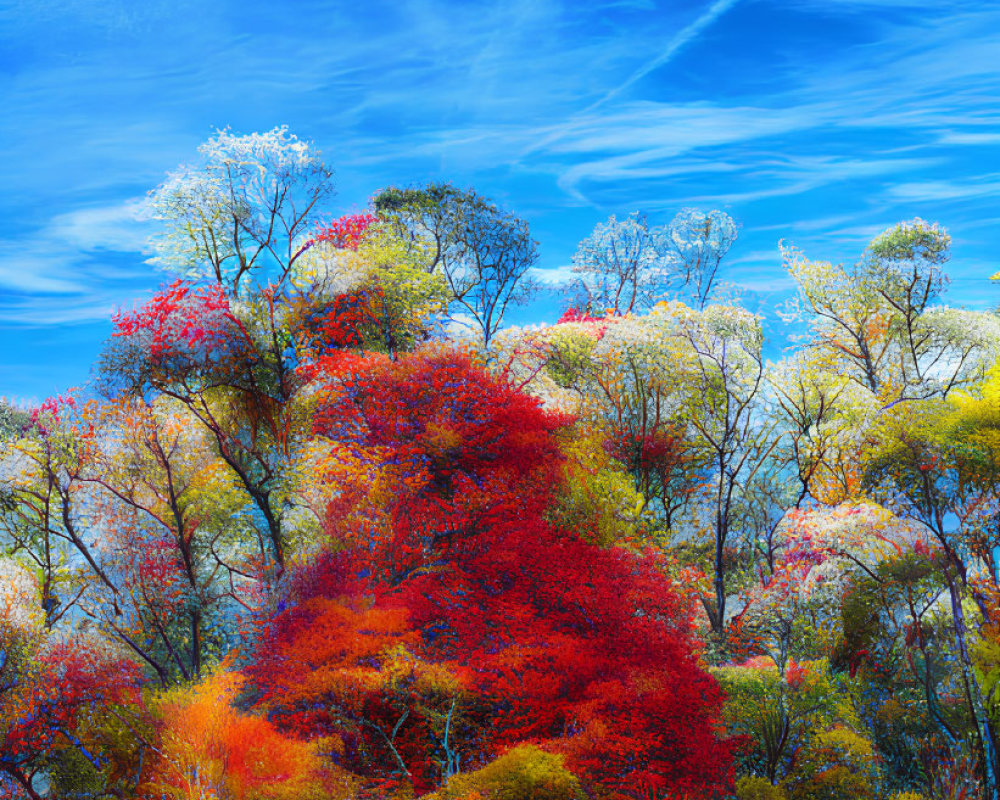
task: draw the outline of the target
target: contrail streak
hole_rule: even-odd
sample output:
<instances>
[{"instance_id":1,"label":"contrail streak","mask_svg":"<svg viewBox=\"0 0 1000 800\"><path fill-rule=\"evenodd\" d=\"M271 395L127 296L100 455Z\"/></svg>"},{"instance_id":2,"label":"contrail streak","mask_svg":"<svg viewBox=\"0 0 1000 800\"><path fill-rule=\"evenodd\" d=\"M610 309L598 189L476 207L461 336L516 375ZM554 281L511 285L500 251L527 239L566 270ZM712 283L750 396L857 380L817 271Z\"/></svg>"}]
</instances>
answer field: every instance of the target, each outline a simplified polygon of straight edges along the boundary
<instances>
[{"instance_id":1,"label":"contrail streak","mask_svg":"<svg viewBox=\"0 0 1000 800\"><path fill-rule=\"evenodd\" d=\"M644 65L627 78L623 83L610 91L574 116L578 117L587 114L618 95L650 73L670 62L683 48L706 28L738 2L738 0L715 0L699 17L677 33L660 55ZM530 146L523 151L522 155L535 151L563 137L580 125L571 123Z\"/></svg>"},{"instance_id":2,"label":"contrail streak","mask_svg":"<svg viewBox=\"0 0 1000 800\"><path fill-rule=\"evenodd\" d=\"M738 0L717 0L699 17L680 31L672 40L660 55L640 68L621 84L609 92L585 109L583 113L587 113L618 95L653 71L665 65L681 50L719 17L735 5Z\"/></svg>"}]
</instances>

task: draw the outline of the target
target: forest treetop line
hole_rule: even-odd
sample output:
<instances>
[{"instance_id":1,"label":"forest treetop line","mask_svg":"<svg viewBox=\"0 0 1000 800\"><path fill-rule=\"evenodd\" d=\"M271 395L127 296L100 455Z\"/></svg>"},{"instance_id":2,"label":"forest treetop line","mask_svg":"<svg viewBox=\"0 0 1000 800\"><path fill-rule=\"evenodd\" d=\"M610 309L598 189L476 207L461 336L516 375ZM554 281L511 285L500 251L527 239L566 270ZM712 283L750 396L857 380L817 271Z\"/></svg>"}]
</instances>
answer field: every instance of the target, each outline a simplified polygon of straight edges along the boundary
<instances>
[{"instance_id":1,"label":"forest treetop line","mask_svg":"<svg viewBox=\"0 0 1000 800\"><path fill-rule=\"evenodd\" d=\"M181 275L143 304L117 312L91 388L24 409L0 405L1 685L0 786L25 796L243 798L432 794L438 797L502 796L527 782L563 798L879 797L908 792L938 799L966 790L997 797L998 569L1000 323L995 315L943 306L950 238L939 225L914 218L884 231L851 266L815 261L789 247L784 258L799 295L786 309L803 339L777 363L766 359L763 322L727 294L718 277L737 228L725 213L687 210L661 228L636 215L599 224L578 250L569 309L548 327L504 327L504 315L528 294L536 246L524 221L473 191L442 184L381 190L364 213L320 221L332 176L312 149L281 128L244 137L221 131L152 194L158 263Z\"/></svg>"}]
</instances>

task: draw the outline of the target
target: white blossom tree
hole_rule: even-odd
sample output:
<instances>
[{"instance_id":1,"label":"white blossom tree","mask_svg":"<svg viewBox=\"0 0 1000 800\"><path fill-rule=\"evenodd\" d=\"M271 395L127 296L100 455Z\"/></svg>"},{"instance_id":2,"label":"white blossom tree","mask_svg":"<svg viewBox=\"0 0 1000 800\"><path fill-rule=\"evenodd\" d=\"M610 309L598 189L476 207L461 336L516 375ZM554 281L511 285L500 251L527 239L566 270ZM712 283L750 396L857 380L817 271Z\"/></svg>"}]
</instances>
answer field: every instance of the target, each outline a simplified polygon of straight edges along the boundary
<instances>
[{"instance_id":1,"label":"white blossom tree","mask_svg":"<svg viewBox=\"0 0 1000 800\"><path fill-rule=\"evenodd\" d=\"M580 276L571 288L592 311L609 311L616 315L649 310L658 300L684 294L699 311L706 306L716 287L720 263L736 239L737 229L732 219L722 211L701 212L695 209L682 209L668 226L651 226L645 216L636 211L620 221L613 214L607 222L598 224L590 235L580 243L573 259L573 271Z\"/></svg>"},{"instance_id":2,"label":"white blossom tree","mask_svg":"<svg viewBox=\"0 0 1000 800\"><path fill-rule=\"evenodd\" d=\"M715 210L706 213L692 208L681 209L670 224L663 239L664 256L671 265L672 270L681 277L687 294L695 308L704 309L718 285L717 278L722 259L726 256L737 237L737 227L732 218L723 211Z\"/></svg>"},{"instance_id":3,"label":"white blossom tree","mask_svg":"<svg viewBox=\"0 0 1000 800\"><path fill-rule=\"evenodd\" d=\"M165 223L163 232L153 239L155 255L150 262L193 279L218 282L235 296L246 290L249 275L264 274L281 285L296 261L310 246L309 232L315 227L324 201L333 194L332 174L313 145L298 139L283 126L267 132L238 136L224 129L199 147L199 163L182 167L169 174L165 182L150 193L149 204L152 217Z\"/></svg>"}]
</instances>

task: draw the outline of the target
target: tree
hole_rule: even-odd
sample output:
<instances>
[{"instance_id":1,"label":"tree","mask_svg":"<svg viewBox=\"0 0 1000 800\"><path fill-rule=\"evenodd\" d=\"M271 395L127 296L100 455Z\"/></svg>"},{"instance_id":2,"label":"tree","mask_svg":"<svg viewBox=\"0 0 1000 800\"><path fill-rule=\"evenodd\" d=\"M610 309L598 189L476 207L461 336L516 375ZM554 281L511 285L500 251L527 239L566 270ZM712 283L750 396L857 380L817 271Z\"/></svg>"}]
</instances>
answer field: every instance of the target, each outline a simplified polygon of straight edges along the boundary
<instances>
[{"instance_id":1,"label":"tree","mask_svg":"<svg viewBox=\"0 0 1000 800\"><path fill-rule=\"evenodd\" d=\"M860 713L884 759L885 783L900 788L915 788L931 783L929 763L959 756L964 744L975 739L975 724L961 695L961 673L956 667L957 655L948 612L941 602L946 588L941 576L943 552L920 539L916 545L884 559L866 573L855 569L841 605L843 638L831 654L831 664L854 680Z\"/></svg>"},{"instance_id":2,"label":"tree","mask_svg":"<svg viewBox=\"0 0 1000 800\"><path fill-rule=\"evenodd\" d=\"M228 297L219 285L201 289L180 281L159 292L138 310L116 314L114 335L102 355L103 393L111 399L121 395L146 396L154 393L180 404L206 432L218 455L243 487L260 516L262 538L267 544L268 555L279 570L284 563L288 532L283 526L283 518L290 508L283 480L300 419L293 397L300 381L288 361L284 337L279 338L281 307L272 293L264 292L249 311Z\"/></svg>"},{"instance_id":3,"label":"tree","mask_svg":"<svg viewBox=\"0 0 1000 800\"><path fill-rule=\"evenodd\" d=\"M897 508L899 513L926 527L942 551L940 576L947 589L952 618L952 628L964 695L975 726L984 791L989 798L998 797L998 736L973 665L970 644L975 628L992 621L995 614L994 594L987 587L996 586L995 554L997 509L1000 505L1000 454L995 446L997 392L995 378L984 387L982 398L954 399L957 409L951 411L942 400L930 400L898 406L882 417L865 466L865 485L872 494ZM980 616L970 618L963 601L968 594L975 602ZM986 565L986 575L976 575Z\"/></svg>"},{"instance_id":4,"label":"tree","mask_svg":"<svg viewBox=\"0 0 1000 800\"><path fill-rule=\"evenodd\" d=\"M640 558L616 548L601 550L523 519L517 528L505 527L435 570L409 576L396 587L378 582L363 595L356 594L358 580L371 584L364 551L346 551L306 571L260 645L251 674L265 692L265 705L277 719L295 722L316 735L347 737L347 764L367 775L397 776L425 788L447 776L448 763L475 765L526 739L567 755L567 766L589 786L619 791L626 786L695 791L719 787L726 781L725 754L713 737L711 723L719 698L716 688L697 670L689 649L689 622L652 557ZM426 771L440 763L440 774Z\"/></svg>"},{"instance_id":5,"label":"tree","mask_svg":"<svg viewBox=\"0 0 1000 800\"><path fill-rule=\"evenodd\" d=\"M714 632L721 633L725 623L727 555L737 529L742 499L761 487L757 475L769 464L782 436L774 421L765 414L763 336L759 318L733 306L710 306L699 312L680 303L660 303L645 316L565 321L544 332L548 347L543 356L545 368L526 386L548 398L559 399L544 382L550 377L558 387L575 392L573 410L608 437L608 449L632 476L635 489L644 495L644 504L670 532L680 532L687 511L708 516L712 542L715 597L704 601ZM775 509L767 508L763 524L766 528Z\"/></svg>"},{"instance_id":6,"label":"tree","mask_svg":"<svg viewBox=\"0 0 1000 800\"><path fill-rule=\"evenodd\" d=\"M705 463L699 455L681 411L685 365L691 355L677 328L675 316L659 307L645 316L595 318L570 310L557 323L538 332L512 331L503 341L510 353L507 371L544 402L577 415L583 437L603 441L602 448L630 478L634 489L641 496L639 510L665 532L673 531L703 480Z\"/></svg>"},{"instance_id":7,"label":"tree","mask_svg":"<svg viewBox=\"0 0 1000 800\"><path fill-rule=\"evenodd\" d=\"M430 347L394 362L375 356L346 359L334 355L318 365L328 386L314 423L315 432L332 444L330 481L338 488L325 517L329 534L346 543L360 544L371 553L373 572L396 584L413 572L433 566L443 550L457 550L522 514L541 511L560 472L559 449L551 434L566 420L560 415L541 410L537 401L485 372L465 353Z\"/></svg>"},{"instance_id":8,"label":"tree","mask_svg":"<svg viewBox=\"0 0 1000 800\"><path fill-rule=\"evenodd\" d=\"M830 356L830 367L868 393L880 409L901 401L945 395L982 377L998 353L1000 327L992 316L934 306L948 283L942 268L948 257L951 237L939 226L917 219L901 223L874 238L860 261L851 267L807 260L796 250L784 248L786 266L799 285L799 307L807 308L814 334L813 346Z\"/></svg>"},{"instance_id":9,"label":"tree","mask_svg":"<svg viewBox=\"0 0 1000 800\"><path fill-rule=\"evenodd\" d=\"M287 296L288 326L295 331L296 345L305 361L319 356L331 348L353 347L392 355L409 350L429 338L437 317L445 311L450 295L443 275L429 271L430 253L418 243L404 241L392 226L380 223L372 213L341 217L319 232L314 246L296 265L292 281L298 291Z\"/></svg>"},{"instance_id":10,"label":"tree","mask_svg":"<svg viewBox=\"0 0 1000 800\"><path fill-rule=\"evenodd\" d=\"M246 292L250 278L256 275L274 280L280 287L297 260L309 247L308 235L316 225L325 200L332 196L332 172L324 165L317 150L288 132L287 127L278 127L268 132L237 136L226 130L220 131L199 148L200 164L181 167L150 193L149 205L154 219L163 220L166 229L153 240L156 256L151 260L160 267L183 274L187 278L215 282L234 298Z\"/></svg>"},{"instance_id":11,"label":"tree","mask_svg":"<svg viewBox=\"0 0 1000 800\"><path fill-rule=\"evenodd\" d=\"M682 276L675 271L666 249L667 229L649 226L646 217L634 212L620 222L613 214L606 223L598 224L590 236L581 241L573 258L573 272L581 276L577 284L585 295L583 299L587 308L599 313L607 312L613 315L621 315L648 309L672 286L682 281Z\"/></svg>"},{"instance_id":12,"label":"tree","mask_svg":"<svg viewBox=\"0 0 1000 800\"><path fill-rule=\"evenodd\" d=\"M664 566L651 551L636 555L618 547L600 549L569 534L538 526L527 520L517 528L506 528L504 537L454 565L453 569L415 577L408 587L415 626L424 631L425 649L475 675L478 696L487 698L489 746L493 754L522 740L548 741L550 749L566 753L568 766L593 790L621 791L628 786L655 791L706 793L726 785L728 756L710 732L719 699L716 688L691 660L691 606L684 605L664 577Z\"/></svg>"},{"instance_id":13,"label":"tree","mask_svg":"<svg viewBox=\"0 0 1000 800\"><path fill-rule=\"evenodd\" d=\"M737 617L731 630L746 653L766 655L775 668L773 680L750 683L768 697L758 697L760 712L754 710L749 695L727 715L731 725L756 739L749 770L774 779L790 774L789 791L803 793L802 785L823 779L824 765L838 760L825 743L818 750L802 737L832 734L829 720L818 730L803 729L803 718L835 700L841 708L838 725L851 732L850 740L869 749L874 742L884 760L863 759L870 775L872 766L881 766L883 785L909 786L926 778L919 763L941 733L953 742L973 730L954 701L959 685L946 629L940 622L940 598L944 584L936 573L941 554L933 549L928 531L868 501L827 508L789 511L782 525L774 571L744 594L745 608ZM802 660L829 662L829 684L820 695L800 696ZM870 740L867 745L852 737L859 734ZM725 680L731 701L738 698ZM833 682L843 697L833 698Z\"/></svg>"},{"instance_id":14,"label":"tree","mask_svg":"<svg viewBox=\"0 0 1000 800\"><path fill-rule=\"evenodd\" d=\"M694 307L700 310L705 308L716 286L718 270L721 262L737 238L737 226L725 212L715 210L705 213L696 209L686 208L679 212L670 223L662 240L664 255L674 272L682 277L683 283L690 294Z\"/></svg>"},{"instance_id":15,"label":"tree","mask_svg":"<svg viewBox=\"0 0 1000 800\"><path fill-rule=\"evenodd\" d=\"M102 564L93 533L89 528L81 507L79 474L87 457L87 448L76 427L78 404L73 396L48 399L33 411L23 436L12 444L0 480L0 530L5 550L31 564L37 572L47 627L54 628L65 615L72 613L84 593L87 580L80 579L87 574L113 592L118 590Z\"/></svg>"},{"instance_id":16,"label":"tree","mask_svg":"<svg viewBox=\"0 0 1000 800\"><path fill-rule=\"evenodd\" d=\"M706 461L699 452L683 413L683 391L679 388L691 356L686 344L678 335L675 316L658 306L646 316L620 320L608 325L590 352L590 357L578 366L573 382L583 396L584 414L604 430L607 450L632 477L634 488L644 497L644 508L648 508L667 532L675 532L681 517L706 477Z\"/></svg>"},{"instance_id":17,"label":"tree","mask_svg":"<svg viewBox=\"0 0 1000 800\"><path fill-rule=\"evenodd\" d=\"M156 696L151 703L156 729L147 745L150 751L149 763L144 767L141 791L179 800L207 797L226 797L235 800L263 800L267 798L314 800L333 797L333 776L321 756L319 742L308 743L283 734L269 721L261 717L242 713L233 706L244 681L240 674L218 671L192 686L180 687ZM342 790L349 787L341 776Z\"/></svg>"},{"instance_id":18,"label":"tree","mask_svg":"<svg viewBox=\"0 0 1000 800\"><path fill-rule=\"evenodd\" d=\"M581 242L573 258L573 271L581 276L576 285L583 295L582 300L590 310L618 315L649 310L657 301L668 299L673 292L690 294L694 307L700 310L706 306L715 288L719 265L736 239L737 229L732 219L722 211L701 212L695 209L685 209L678 213L668 226L650 226L645 216L635 212L620 221L613 214L606 223L598 224L590 236Z\"/></svg>"},{"instance_id":19,"label":"tree","mask_svg":"<svg viewBox=\"0 0 1000 800\"><path fill-rule=\"evenodd\" d=\"M438 272L445 278L451 298L452 309L470 318L468 325L478 331L484 351L489 351L492 340L499 329L508 307L525 303L535 289L528 272L537 260L536 242L531 239L527 222L500 208L471 190L460 190L449 184L429 184L420 188L400 189L393 187L382 190L373 200L376 211L385 220L410 236L418 247L429 247L428 270Z\"/></svg>"},{"instance_id":20,"label":"tree","mask_svg":"<svg viewBox=\"0 0 1000 800\"><path fill-rule=\"evenodd\" d=\"M37 603L38 589L32 577L16 563L0 558L0 787L7 791L9 797L41 800L43 794L38 785L67 750L93 763L99 761L100 754L89 750L78 734L80 718L116 703L136 699L139 669L99 638L79 631L63 636L48 633L42 625L44 613Z\"/></svg>"},{"instance_id":21,"label":"tree","mask_svg":"<svg viewBox=\"0 0 1000 800\"><path fill-rule=\"evenodd\" d=\"M374 599L348 570L358 563L326 555L296 580L297 587L285 600L286 609L270 621L266 636L247 672L263 693L263 705L271 718L296 735L330 741L341 765L365 779L412 783L424 790L447 778L459 768L454 754L467 735L465 681L444 665L429 663L420 657L418 633L410 627L408 609L389 593L378 589Z\"/></svg>"},{"instance_id":22,"label":"tree","mask_svg":"<svg viewBox=\"0 0 1000 800\"><path fill-rule=\"evenodd\" d=\"M739 768L745 775L765 778L771 785L780 785L804 798L841 798L846 794L823 792L824 785L845 777L846 767L857 776L852 796L871 797L877 764L874 752L854 709L844 676L832 674L826 661L790 662L786 673L764 659L750 659L745 664L728 666L713 670L728 694L724 717L727 733L737 741ZM829 747L837 741L842 747Z\"/></svg>"},{"instance_id":23,"label":"tree","mask_svg":"<svg viewBox=\"0 0 1000 800\"><path fill-rule=\"evenodd\" d=\"M30 414L25 410L7 402L5 398L0 398L0 444L15 439L30 426Z\"/></svg>"},{"instance_id":24,"label":"tree","mask_svg":"<svg viewBox=\"0 0 1000 800\"><path fill-rule=\"evenodd\" d=\"M556 529L545 520L561 474L562 456L556 439L563 420L457 353L426 351L391 360L342 356L326 363L329 386L316 427L329 444L328 473L337 486L327 510L334 550L297 573L260 640L249 672L275 719L302 720L317 734L348 737L344 755L370 775L412 782L418 790L449 776L460 766L484 763L525 739L566 756L566 766L592 791L623 791L627 786L692 793L722 788L727 782L727 755L712 733L720 696L694 660L690 609L672 589L657 555L588 543L586 532Z\"/></svg>"},{"instance_id":25,"label":"tree","mask_svg":"<svg viewBox=\"0 0 1000 800\"><path fill-rule=\"evenodd\" d=\"M113 591L96 584L84 597L83 608L150 667L164 686L176 681L197 679L205 668L225 655L235 637L234 613L246 610L266 544L249 536L245 519L250 503L222 459L214 455L202 431L182 406L163 400L153 405L128 395L117 403L91 404L85 409L79 438L88 448L88 458L76 477L80 484L93 490L87 500L90 523L104 532L101 554L104 571L117 577Z\"/></svg>"},{"instance_id":26,"label":"tree","mask_svg":"<svg viewBox=\"0 0 1000 800\"><path fill-rule=\"evenodd\" d=\"M715 600L709 612L713 630L720 634L725 624L727 596L725 555L737 518L738 500L741 494L753 488L753 480L778 446L778 437L773 425L763 417L763 334L759 318L741 309L724 306L710 306L700 313L678 307L678 334L687 344L693 357L684 375L683 414L712 473L707 494L713 539Z\"/></svg>"},{"instance_id":27,"label":"tree","mask_svg":"<svg viewBox=\"0 0 1000 800\"><path fill-rule=\"evenodd\" d=\"M652 540L656 519L649 510L646 496L634 487L634 477L610 451L612 443L600 429L593 428L585 422L578 422L563 444L565 459L564 476L547 511L547 516L556 527L575 531L588 542L602 546L636 544Z\"/></svg>"},{"instance_id":28,"label":"tree","mask_svg":"<svg viewBox=\"0 0 1000 800\"><path fill-rule=\"evenodd\" d=\"M860 486L860 460L861 434L856 425L857 418L852 412L861 404L857 402L858 386L836 370L836 361L830 352L799 351L775 365L767 374L768 387L774 397L773 412L784 435L778 454L783 465L795 473L794 499L788 505L798 507L809 497L827 505L835 505L857 496Z\"/></svg>"}]
</instances>

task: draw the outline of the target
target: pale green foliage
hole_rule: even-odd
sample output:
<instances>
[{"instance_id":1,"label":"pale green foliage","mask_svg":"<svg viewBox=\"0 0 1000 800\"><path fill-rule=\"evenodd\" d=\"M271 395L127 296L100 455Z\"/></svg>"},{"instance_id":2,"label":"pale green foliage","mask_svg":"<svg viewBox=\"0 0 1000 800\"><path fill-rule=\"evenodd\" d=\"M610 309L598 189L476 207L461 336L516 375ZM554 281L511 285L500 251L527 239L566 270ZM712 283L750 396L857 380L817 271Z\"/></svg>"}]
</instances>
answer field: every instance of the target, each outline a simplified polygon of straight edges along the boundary
<instances>
[{"instance_id":1,"label":"pale green foliage","mask_svg":"<svg viewBox=\"0 0 1000 800\"><path fill-rule=\"evenodd\" d=\"M675 307L661 304L644 316L628 317L610 326L592 351L593 363L589 372L584 373L583 389L602 410L604 416L620 427L630 418L649 419L655 424L664 422L681 413L685 385L682 379L693 366L690 352L681 338Z\"/></svg>"},{"instance_id":2,"label":"pale green foliage","mask_svg":"<svg viewBox=\"0 0 1000 800\"><path fill-rule=\"evenodd\" d=\"M44 615L40 607L38 583L31 573L18 562L11 558L0 556L0 632L15 631L24 636L34 633L40 628Z\"/></svg>"},{"instance_id":3,"label":"pale green foliage","mask_svg":"<svg viewBox=\"0 0 1000 800\"><path fill-rule=\"evenodd\" d=\"M656 524L653 515L646 510L646 499L635 489L631 477L604 449L600 433L592 433L588 436L582 431L575 431L563 448L567 460L564 468L565 480L549 514L559 525L600 546L637 542Z\"/></svg>"},{"instance_id":4,"label":"pale green foliage","mask_svg":"<svg viewBox=\"0 0 1000 800\"><path fill-rule=\"evenodd\" d=\"M947 232L936 223L928 223L919 218L902 222L884 231L870 242L868 250L873 259L882 263L914 262L919 261L928 264L941 264L948 260L951 240Z\"/></svg>"},{"instance_id":5,"label":"pale green foliage","mask_svg":"<svg viewBox=\"0 0 1000 800\"><path fill-rule=\"evenodd\" d=\"M592 398L588 394L596 371L605 365L594 355L595 348L606 330L626 322L627 318L609 317L601 320L575 321L534 328L509 328L501 331L494 340L491 368L499 372L509 381L542 400L547 405L576 414L590 415Z\"/></svg>"},{"instance_id":6,"label":"pale green foliage","mask_svg":"<svg viewBox=\"0 0 1000 800\"><path fill-rule=\"evenodd\" d=\"M47 614L46 623L51 624L68 609L63 600L78 597L82 563L72 557L88 547L80 535L84 527L75 503L81 498L71 474L80 461L82 445L74 433L49 413L43 411L38 420L48 433L40 437L38 427L26 426L23 435L7 444L6 451L0 455L0 548L16 555L22 564L32 569L41 593L41 603Z\"/></svg>"},{"instance_id":7,"label":"pale green foliage","mask_svg":"<svg viewBox=\"0 0 1000 800\"><path fill-rule=\"evenodd\" d=\"M778 438L774 423L766 417L763 391L764 366L762 357L763 333L760 319L746 310L713 304L699 313L682 306L677 310L682 337L690 349L694 366L684 377L685 407L684 417L705 463L713 471L706 493L714 552L714 602L710 614L714 631L721 631L726 618L727 594L725 552L733 534L739 529L736 512L740 495L752 490L754 480L777 446Z\"/></svg>"},{"instance_id":8,"label":"pale green foliage","mask_svg":"<svg viewBox=\"0 0 1000 800\"><path fill-rule=\"evenodd\" d=\"M582 800L585 796L577 778L564 767L562 756L548 753L530 744L522 744L475 772L456 775L441 790L430 796L435 800L537 800Z\"/></svg>"},{"instance_id":9,"label":"pale green foliage","mask_svg":"<svg viewBox=\"0 0 1000 800\"><path fill-rule=\"evenodd\" d=\"M854 384L832 370L823 369L824 363L815 357L815 351L801 351L774 364L770 364L766 374L768 389L773 398L772 411L785 433L777 454L783 464L794 467L799 484L794 490L800 502L812 490L815 496L816 481L838 472L843 460L859 447L852 430L840 414L842 399Z\"/></svg>"},{"instance_id":10,"label":"pale green foliage","mask_svg":"<svg viewBox=\"0 0 1000 800\"><path fill-rule=\"evenodd\" d=\"M569 389L580 384L581 380L592 368L593 363L592 354L597 342L595 338L586 331L575 330L572 323L557 326L548 338L549 351L545 363L545 371L558 386L564 389Z\"/></svg>"},{"instance_id":11,"label":"pale green foliage","mask_svg":"<svg viewBox=\"0 0 1000 800\"><path fill-rule=\"evenodd\" d=\"M730 306L710 305L699 313L682 306L675 306L681 335L688 342L697 366L692 375L699 385L690 392L696 405L700 399L714 401L719 391L727 394L741 406L746 406L757 394L763 375L762 352L764 337L760 318L744 309Z\"/></svg>"},{"instance_id":12,"label":"pale green foliage","mask_svg":"<svg viewBox=\"0 0 1000 800\"><path fill-rule=\"evenodd\" d=\"M319 152L280 126L267 132L238 136L227 130L220 131L199 148L200 160L197 165L183 166L169 175L166 181L150 193L149 206L153 218L164 221L164 231L152 241L156 254L150 263L196 280L210 280L224 285L234 294L240 294L248 274L263 272L281 283L304 248L305 240L316 223L322 201L332 194L331 171L323 164Z\"/></svg>"},{"instance_id":13,"label":"pale green foliage","mask_svg":"<svg viewBox=\"0 0 1000 800\"><path fill-rule=\"evenodd\" d=\"M803 752L828 748L836 752L843 744L852 753L866 746L868 755L872 753L870 742L859 734L861 724L842 676L833 676L825 660L802 662L785 676L762 658L744 665L715 668L712 672L725 690L727 698L723 713L723 722L728 736L748 736L750 747L741 758L743 774L760 776L772 782L807 773L807 765L799 760Z\"/></svg>"},{"instance_id":14,"label":"pale green foliage","mask_svg":"<svg viewBox=\"0 0 1000 800\"><path fill-rule=\"evenodd\" d=\"M783 248L786 266L799 285L799 296L788 321L808 322L811 327L810 347L776 369L773 384L781 413L790 432L788 457L795 462L806 495L833 505L861 494L861 463L876 431L897 404L946 397L961 387L977 384L1000 354L1000 322L994 315L949 308L938 304L948 281L942 267L948 256L950 237L938 226L918 219L898 224L874 239L858 262L851 266L809 260L793 248Z\"/></svg>"},{"instance_id":15,"label":"pale green foliage","mask_svg":"<svg viewBox=\"0 0 1000 800\"><path fill-rule=\"evenodd\" d=\"M1000 353L1000 330L993 316L934 307L948 282L941 266L947 260L950 238L942 228L917 219L894 226L873 240L861 260L851 267L809 260L793 248L783 248L786 265L800 289L798 318L808 315L813 329L814 344L831 359L825 367L845 376L870 392L881 406L902 400L942 395L981 378L987 365Z\"/></svg>"},{"instance_id":16,"label":"pale green foliage","mask_svg":"<svg viewBox=\"0 0 1000 800\"><path fill-rule=\"evenodd\" d=\"M4 398L0 396L0 446L6 441L16 439L30 424L30 413L10 403ZM4 452L0 448L0 458Z\"/></svg>"},{"instance_id":17,"label":"pale green foliage","mask_svg":"<svg viewBox=\"0 0 1000 800\"><path fill-rule=\"evenodd\" d=\"M765 778L757 776L743 776L736 780L736 794L737 800L787 800L787 796L783 788L779 785L774 785Z\"/></svg>"},{"instance_id":18,"label":"pale green foliage","mask_svg":"<svg viewBox=\"0 0 1000 800\"><path fill-rule=\"evenodd\" d=\"M848 797L854 800L874 800L876 793L877 769L878 757L870 740L859 732L841 725L837 725L817 733L798 756L794 773L783 783L790 800L841 800Z\"/></svg>"}]
</instances>

